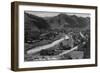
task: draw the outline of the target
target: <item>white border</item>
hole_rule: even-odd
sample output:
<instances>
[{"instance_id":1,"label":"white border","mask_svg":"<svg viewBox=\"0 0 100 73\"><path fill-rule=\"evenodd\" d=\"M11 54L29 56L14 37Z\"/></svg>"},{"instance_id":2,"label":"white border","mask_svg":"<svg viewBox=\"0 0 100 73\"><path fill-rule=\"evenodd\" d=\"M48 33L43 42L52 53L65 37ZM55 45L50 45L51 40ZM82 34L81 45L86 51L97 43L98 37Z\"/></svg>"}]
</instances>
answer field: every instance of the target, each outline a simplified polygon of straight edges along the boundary
<instances>
[{"instance_id":1,"label":"white border","mask_svg":"<svg viewBox=\"0 0 100 73\"><path fill-rule=\"evenodd\" d=\"M25 5L27 6L21 5L19 7L19 53L18 58L19 56L19 62L18 60L19 64L19 68L29 68L33 67L31 68L38 67L42 67L55 66L70 65L76 65L91 64L95 64L95 10L91 9L87 9L75 8L69 8L55 7L51 7L37 6L29 6ZM25 10L29 10L32 11L30 10L35 11L43 11L58 12L66 12L81 13L87 13L91 14L91 33L92 31L91 36L91 59L87 59L73 60L66 60L52 61L44 61L30 62L24 62L24 12Z\"/></svg>"}]
</instances>

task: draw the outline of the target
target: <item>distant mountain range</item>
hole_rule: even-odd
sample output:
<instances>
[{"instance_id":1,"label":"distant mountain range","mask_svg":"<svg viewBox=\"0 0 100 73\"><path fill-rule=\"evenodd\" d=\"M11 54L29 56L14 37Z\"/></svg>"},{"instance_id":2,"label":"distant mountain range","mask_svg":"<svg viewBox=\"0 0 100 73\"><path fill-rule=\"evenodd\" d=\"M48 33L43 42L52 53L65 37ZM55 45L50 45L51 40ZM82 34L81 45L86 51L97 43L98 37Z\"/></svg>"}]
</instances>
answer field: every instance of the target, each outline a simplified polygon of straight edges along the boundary
<instances>
[{"instance_id":1,"label":"distant mountain range","mask_svg":"<svg viewBox=\"0 0 100 73\"><path fill-rule=\"evenodd\" d=\"M25 14L25 25L28 26L32 25L33 26L37 27L39 29L60 29L61 26L62 28L62 29L67 27L68 28L84 28L90 26L90 18L88 17L84 18L86 17L79 17L75 15L69 15L62 13L56 16L52 17L41 17L34 15L26 13Z\"/></svg>"},{"instance_id":2,"label":"distant mountain range","mask_svg":"<svg viewBox=\"0 0 100 73\"><path fill-rule=\"evenodd\" d=\"M59 15L51 17L40 17L32 14L24 13L24 17L25 29L25 34L27 37L31 35L32 38L36 38L37 37L42 33L48 31L57 29L58 30L66 30L64 31L75 30L73 29L78 30L83 30L90 29L90 18L88 17L79 17L75 15L69 15L62 13L59 14ZM31 34L35 33L34 34L34 35Z\"/></svg>"}]
</instances>

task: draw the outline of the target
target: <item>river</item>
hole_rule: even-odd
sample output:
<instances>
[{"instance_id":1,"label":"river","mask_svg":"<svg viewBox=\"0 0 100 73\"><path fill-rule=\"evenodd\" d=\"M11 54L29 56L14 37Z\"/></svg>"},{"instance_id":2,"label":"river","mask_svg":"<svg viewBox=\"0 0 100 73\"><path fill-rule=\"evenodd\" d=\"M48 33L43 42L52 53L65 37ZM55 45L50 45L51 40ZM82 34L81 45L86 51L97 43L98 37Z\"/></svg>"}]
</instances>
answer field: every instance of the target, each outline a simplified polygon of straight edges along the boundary
<instances>
[{"instance_id":1,"label":"river","mask_svg":"<svg viewBox=\"0 0 100 73\"><path fill-rule=\"evenodd\" d=\"M49 44L48 44L41 46L36 47L31 49L27 51L27 54L33 54L38 52L44 49L47 49L59 44L61 42L64 40L69 39L69 36L68 35L64 35L64 36L57 40Z\"/></svg>"}]
</instances>

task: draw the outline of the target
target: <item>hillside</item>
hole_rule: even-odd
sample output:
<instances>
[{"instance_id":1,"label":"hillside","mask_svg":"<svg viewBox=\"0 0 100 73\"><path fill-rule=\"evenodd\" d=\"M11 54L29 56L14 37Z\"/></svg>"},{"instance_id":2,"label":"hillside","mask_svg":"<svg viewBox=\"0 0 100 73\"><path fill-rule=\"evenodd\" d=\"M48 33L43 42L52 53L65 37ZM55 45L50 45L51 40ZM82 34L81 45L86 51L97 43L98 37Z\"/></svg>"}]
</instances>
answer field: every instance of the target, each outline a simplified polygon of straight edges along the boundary
<instances>
[{"instance_id":1,"label":"hillside","mask_svg":"<svg viewBox=\"0 0 100 73\"><path fill-rule=\"evenodd\" d=\"M26 13L24 15L25 19L24 17L25 23L24 21L25 25L25 39L27 40L38 39L40 35L48 32L54 31L58 32L56 31L65 31L67 33L71 31L81 31L90 30L90 18L89 17L83 18L85 17L79 17L75 15L69 15L62 13L59 14L59 15L52 17L41 17L34 15Z\"/></svg>"}]
</instances>

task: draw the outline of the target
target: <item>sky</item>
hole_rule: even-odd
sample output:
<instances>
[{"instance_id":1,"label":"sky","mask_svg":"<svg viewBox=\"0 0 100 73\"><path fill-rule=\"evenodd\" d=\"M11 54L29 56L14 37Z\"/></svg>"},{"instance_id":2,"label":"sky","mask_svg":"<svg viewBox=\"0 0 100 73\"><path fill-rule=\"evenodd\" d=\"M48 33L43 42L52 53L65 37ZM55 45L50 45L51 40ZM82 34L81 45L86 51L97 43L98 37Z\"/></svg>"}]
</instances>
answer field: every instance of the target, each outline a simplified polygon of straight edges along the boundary
<instances>
[{"instance_id":1,"label":"sky","mask_svg":"<svg viewBox=\"0 0 100 73\"><path fill-rule=\"evenodd\" d=\"M37 11L24 11L27 13L39 16L40 17L51 17L56 16L62 12L49 12ZM90 14L84 13L66 13L64 14L71 15L75 15L81 17L90 17Z\"/></svg>"}]
</instances>

